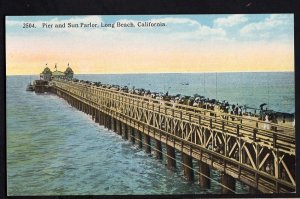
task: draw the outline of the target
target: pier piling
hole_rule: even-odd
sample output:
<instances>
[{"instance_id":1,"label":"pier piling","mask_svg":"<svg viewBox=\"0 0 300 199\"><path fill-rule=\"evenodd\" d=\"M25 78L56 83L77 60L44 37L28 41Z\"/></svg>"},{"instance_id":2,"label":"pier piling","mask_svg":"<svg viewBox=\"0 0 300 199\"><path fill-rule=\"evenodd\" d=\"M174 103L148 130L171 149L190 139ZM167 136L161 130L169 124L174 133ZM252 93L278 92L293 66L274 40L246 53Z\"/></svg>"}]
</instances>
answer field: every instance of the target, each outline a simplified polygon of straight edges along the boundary
<instances>
[{"instance_id":1,"label":"pier piling","mask_svg":"<svg viewBox=\"0 0 300 199\"><path fill-rule=\"evenodd\" d=\"M167 167L170 169L175 169L176 167L175 152L175 148L168 145L166 145L167 153Z\"/></svg>"},{"instance_id":2,"label":"pier piling","mask_svg":"<svg viewBox=\"0 0 300 199\"><path fill-rule=\"evenodd\" d=\"M128 132L127 125L125 123L121 123L122 134L122 138L126 140L128 139L128 135L127 130Z\"/></svg>"},{"instance_id":3,"label":"pier piling","mask_svg":"<svg viewBox=\"0 0 300 199\"><path fill-rule=\"evenodd\" d=\"M116 131L115 132L120 135L121 135L121 125L120 121L116 119Z\"/></svg>"},{"instance_id":4,"label":"pier piling","mask_svg":"<svg viewBox=\"0 0 300 199\"><path fill-rule=\"evenodd\" d=\"M108 129L111 130L112 130L112 124L111 117L112 116L108 115Z\"/></svg>"},{"instance_id":5,"label":"pier piling","mask_svg":"<svg viewBox=\"0 0 300 199\"><path fill-rule=\"evenodd\" d=\"M150 136L145 134L144 136L144 140L145 144L144 143L145 152L147 153L151 153L151 149Z\"/></svg>"},{"instance_id":6,"label":"pier piling","mask_svg":"<svg viewBox=\"0 0 300 199\"><path fill-rule=\"evenodd\" d=\"M231 176L225 173L222 173L221 176L221 182L225 187L222 186L222 193L225 194L230 194L235 193L232 191L235 191L235 178L234 178Z\"/></svg>"},{"instance_id":7,"label":"pier piling","mask_svg":"<svg viewBox=\"0 0 300 199\"><path fill-rule=\"evenodd\" d=\"M209 181L210 173L210 169L209 165L201 161L198 161L199 169L199 184L201 188L210 188L210 179Z\"/></svg>"},{"instance_id":8,"label":"pier piling","mask_svg":"<svg viewBox=\"0 0 300 199\"><path fill-rule=\"evenodd\" d=\"M111 121L112 129L115 133L116 131L116 119L113 117L111 117Z\"/></svg>"},{"instance_id":9,"label":"pier piling","mask_svg":"<svg viewBox=\"0 0 300 199\"><path fill-rule=\"evenodd\" d=\"M155 151L156 155L156 158L160 160L162 159L162 145L160 140L155 140L156 144L156 153Z\"/></svg>"},{"instance_id":10,"label":"pier piling","mask_svg":"<svg viewBox=\"0 0 300 199\"><path fill-rule=\"evenodd\" d=\"M188 181L193 181L194 179L194 173L192 169L193 169L192 157L188 155L183 152L182 151L182 156L183 166L184 174Z\"/></svg>"},{"instance_id":11,"label":"pier piling","mask_svg":"<svg viewBox=\"0 0 300 199\"><path fill-rule=\"evenodd\" d=\"M137 137L137 140L139 148L142 148L142 133L138 130L136 130L135 133Z\"/></svg>"},{"instance_id":12,"label":"pier piling","mask_svg":"<svg viewBox=\"0 0 300 199\"><path fill-rule=\"evenodd\" d=\"M96 123L96 109L94 108L92 108L92 116L93 120L95 120Z\"/></svg>"},{"instance_id":13,"label":"pier piling","mask_svg":"<svg viewBox=\"0 0 300 199\"><path fill-rule=\"evenodd\" d=\"M104 124L105 128L108 128L108 118L107 114L104 113Z\"/></svg>"},{"instance_id":14,"label":"pier piling","mask_svg":"<svg viewBox=\"0 0 300 199\"><path fill-rule=\"evenodd\" d=\"M133 144L135 144L135 132L134 128L131 127L129 128L130 136L131 139L130 139Z\"/></svg>"},{"instance_id":15,"label":"pier piling","mask_svg":"<svg viewBox=\"0 0 300 199\"><path fill-rule=\"evenodd\" d=\"M98 123L99 123L99 111L95 109L95 122Z\"/></svg>"},{"instance_id":16,"label":"pier piling","mask_svg":"<svg viewBox=\"0 0 300 199\"><path fill-rule=\"evenodd\" d=\"M99 122L100 120L99 124L102 126L104 126L103 118L104 118L103 114L100 110L99 112L99 116L100 116Z\"/></svg>"}]
</instances>

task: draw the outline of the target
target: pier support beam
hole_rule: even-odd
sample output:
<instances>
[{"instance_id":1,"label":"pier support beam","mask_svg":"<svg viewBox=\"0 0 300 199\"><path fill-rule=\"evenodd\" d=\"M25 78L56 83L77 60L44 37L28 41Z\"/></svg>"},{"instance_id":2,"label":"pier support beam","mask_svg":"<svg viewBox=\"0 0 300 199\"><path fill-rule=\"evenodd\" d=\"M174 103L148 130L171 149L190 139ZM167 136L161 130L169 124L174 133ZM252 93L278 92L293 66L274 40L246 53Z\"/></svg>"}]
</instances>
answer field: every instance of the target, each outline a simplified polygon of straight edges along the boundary
<instances>
[{"instance_id":1,"label":"pier support beam","mask_svg":"<svg viewBox=\"0 0 300 199\"><path fill-rule=\"evenodd\" d=\"M109 119L110 119L108 115L107 114L103 114L105 115L105 127L109 129L110 129L109 126Z\"/></svg>"},{"instance_id":2,"label":"pier support beam","mask_svg":"<svg viewBox=\"0 0 300 199\"><path fill-rule=\"evenodd\" d=\"M86 112L86 108L85 103L82 103L82 110L85 114Z\"/></svg>"},{"instance_id":3,"label":"pier support beam","mask_svg":"<svg viewBox=\"0 0 300 199\"><path fill-rule=\"evenodd\" d=\"M95 110L95 122L98 123L99 123L99 112L96 108Z\"/></svg>"},{"instance_id":4,"label":"pier support beam","mask_svg":"<svg viewBox=\"0 0 300 199\"><path fill-rule=\"evenodd\" d=\"M162 159L162 145L160 140L155 140L156 142L156 149L157 149L155 153L156 153L156 158L160 160Z\"/></svg>"},{"instance_id":5,"label":"pier support beam","mask_svg":"<svg viewBox=\"0 0 300 199\"><path fill-rule=\"evenodd\" d=\"M107 128L107 116L104 112L103 114L103 123L105 128Z\"/></svg>"},{"instance_id":6,"label":"pier support beam","mask_svg":"<svg viewBox=\"0 0 300 199\"><path fill-rule=\"evenodd\" d=\"M100 125L104 126L104 115L100 110L99 112L100 120L99 118L100 122L99 121Z\"/></svg>"},{"instance_id":7,"label":"pier support beam","mask_svg":"<svg viewBox=\"0 0 300 199\"><path fill-rule=\"evenodd\" d=\"M136 138L139 148L142 148L142 132L138 131L140 130L135 130L135 133L137 137L137 140Z\"/></svg>"},{"instance_id":8,"label":"pier support beam","mask_svg":"<svg viewBox=\"0 0 300 199\"><path fill-rule=\"evenodd\" d=\"M120 130L119 124L117 119L114 119L115 127L115 128L114 132L118 134L119 134L119 128Z\"/></svg>"},{"instance_id":9,"label":"pier support beam","mask_svg":"<svg viewBox=\"0 0 300 199\"><path fill-rule=\"evenodd\" d=\"M112 124L111 120L111 116L107 115L108 129L111 130L112 130L112 125L110 124Z\"/></svg>"},{"instance_id":10,"label":"pier support beam","mask_svg":"<svg viewBox=\"0 0 300 199\"><path fill-rule=\"evenodd\" d=\"M227 187L222 187L222 193L225 194L231 194L235 192L232 192L235 191L235 178L234 178L231 176L225 173L222 173L221 176L221 183L225 186ZM234 190L232 191L230 190Z\"/></svg>"},{"instance_id":11,"label":"pier support beam","mask_svg":"<svg viewBox=\"0 0 300 199\"><path fill-rule=\"evenodd\" d=\"M85 111L84 111L87 115L88 113L88 105L86 104L84 104L84 107Z\"/></svg>"},{"instance_id":12,"label":"pier support beam","mask_svg":"<svg viewBox=\"0 0 300 199\"><path fill-rule=\"evenodd\" d=\"M116 131L115 132L120 135L120 131L121 129L120 125L120 121L116 119L115 118L116 122Z\"/></svg>"},{"instance_id":13,"label":"pier support beam","mask_svg":"<svg viewBox=\"0 0 300 199\"><path fill-rule=\"evenodd\" d=\"M192 157L182 152L182 156L183 166L184 174L186 177L188 181L193 181L194 179L194 173L192 169L193 169Z\"/></svg>"},{"instance_id":14,"label":"pier support beam","mask_svg":"<svg viewBox=\"0 0 300 199\"><path fill-rule=\"evenodd\" d=\"M100 126L101 124L101 111L97 110L98 114L98 122Z\"/></svg>"},{"instance_id":15,"label":"pier support beam","mask_svg":"<svg viewBox=\"0 0 300 199\"><path fill-rule=\"evenodd\" d=\"M128 138L128 133L127 130L128 132L127 125L125 123L121 123L122 134L122 138L127 140Z\"/></svg>"},{"instance_id":16,"label":"pier support beam","mask_svg":"<svg viewBox=\"0 0 300 199\"><path fill-rule=\"evenodd\" d=\"M116 132L116 119L113 117L111 117L111 125L112 131Z\"/></svg>"},{"instance_id":17,"label":"pier support beam","mask_svg":"<svg viewBox=\"0 0 300 199\"><path fill-rule=\"evenodd\" d=\"M106 129L106 124L107 126L106 121L106 114L102 112L102 116L104 117L102 117L103 125Z\"/></svg>"},{"instance_id":18,"label":"pier support beam","mask_svg":"<svg viewBox=\"0 0 300 199\"><path fill-rule=\"evenodd\" d=\"M96 109L92 107L92 119L96 121Z\"/></svg>"},{"instance_id":19,"label":"pier support beam","mask_svg":"<svg viewBox=\"0 0 300 199\"><path fill-rule=\"evenodd\" d=\"M151 149L150 136L145 134L144 137L144 141L145 145L144 143L145 152L147 153L151 153Z\"/></svg>"},{"instance_id":20,"label":"pier support beam","mask_svg":"<svg viewBox=\"0 0 300 199\"><path fill-rule=\"evenodd\" d=\"M201 161L198 161L199 167L199 184L201 188L205 188L206 189L210 188L210 179L206 177L210 177L210 169L209 165Z\"/></svg>"},{"instance_id":21,"label":"pier support beam","mask_svg":"<svg viewBox=\"0 0 300 199\"><path fill-rule=\"evenodd\" d=\"M112 128L115 133L118 133L118 128L117 130L118 126L117 128L118 122L118 120L114 118L113 119L113 128Z\"/></svg>"},{"instance_id":22,"label":"pier support beam","mask_svg":"<svg viewBox=\"0 0 300 199\"><path fill-rule=\"evenodd\" d=\"M133 127L129 127L129 129L130 139L133 144L135 144L135 131Z\"/></svg>"},{"instance_id":23,"label":"pier support beam","mask_svg":"<svg viewBox=\"0 0 300 199\"><path fill-rule=\"evenodd\" d=\"M168 145L166 145L167 153L167 167L170 169L175 169L176 167L175 152L175 148L172 147Z\"/></svg>"}]
</instances>

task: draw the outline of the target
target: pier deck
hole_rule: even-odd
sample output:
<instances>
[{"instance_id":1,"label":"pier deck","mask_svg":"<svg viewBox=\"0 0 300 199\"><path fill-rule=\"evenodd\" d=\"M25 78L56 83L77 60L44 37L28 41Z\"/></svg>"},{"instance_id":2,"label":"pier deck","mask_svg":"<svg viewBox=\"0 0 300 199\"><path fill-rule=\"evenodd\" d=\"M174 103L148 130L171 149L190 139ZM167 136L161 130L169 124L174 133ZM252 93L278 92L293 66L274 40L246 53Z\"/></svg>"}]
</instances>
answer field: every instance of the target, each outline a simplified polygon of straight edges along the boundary
<instances>
[{"instance_id":1,"label":"pier deck","mask_svg":"<svg viewBox=\"0 0 300 199\"><path fill-rule=\"evenodd\" d=\"M92 115L95 121L109 128L125 134L127 138L132 137L138 141L138 134L143 133L145 143L150 146L149 138L166 145L168 150L168 166L175 166L171 151L175 149L185 154L184 164L187 177L192 179L190 171L193 165L189 163L188 158L198 159L200 168L208 166L221 172L225 180L221 180L225 188L224 194L227 190L235 192L230 179L236 179L263 193L277 193L294 192L296 187L295 176L295 130L292 126L269 123L276 131L263 129L264 122L256 119L228 114L179 104L174 104L150 98L81 83L63 80L54 80L51 82L53 92L67 100L73 106ZM202 170L200 175L209 177L209 172Z\"/></svg>"}]
</instances>

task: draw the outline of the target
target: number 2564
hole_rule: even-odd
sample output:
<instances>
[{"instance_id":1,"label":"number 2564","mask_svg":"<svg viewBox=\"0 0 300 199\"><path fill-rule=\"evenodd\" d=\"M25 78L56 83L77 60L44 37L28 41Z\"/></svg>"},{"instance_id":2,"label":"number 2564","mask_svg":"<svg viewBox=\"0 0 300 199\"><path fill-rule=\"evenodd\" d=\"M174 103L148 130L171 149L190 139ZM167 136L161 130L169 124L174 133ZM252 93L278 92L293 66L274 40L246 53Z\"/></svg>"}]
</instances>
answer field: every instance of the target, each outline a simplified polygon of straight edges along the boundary
<instances>
[{"instance_id":1,"label":"number 2564","mask_svg":"<svg viewBox=\"0 0 300 199\"><path fill-rule=\"evenodd\" d=\"M35 25L32 23L23 23L23 28L35 28Z\"/></svg>"}]
</instances>

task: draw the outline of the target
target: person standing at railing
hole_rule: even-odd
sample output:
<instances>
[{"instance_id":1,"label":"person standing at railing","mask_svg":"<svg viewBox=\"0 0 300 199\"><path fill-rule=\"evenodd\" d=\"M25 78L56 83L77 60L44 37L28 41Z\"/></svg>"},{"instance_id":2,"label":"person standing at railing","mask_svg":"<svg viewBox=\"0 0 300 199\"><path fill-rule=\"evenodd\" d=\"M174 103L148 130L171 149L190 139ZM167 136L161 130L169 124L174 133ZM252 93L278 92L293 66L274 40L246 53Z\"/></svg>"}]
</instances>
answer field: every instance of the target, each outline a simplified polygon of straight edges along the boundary
<instances>
[{"instance_id":1,"label":"person standing at railing","mask_svg":"<svg viewBox=\"0 0 300 199\"><path fill-rule=\"evenodd\" d=\"M232 105L231 109L232 107L231 114L234 114L235 108L235 104L232 104Z\"/></svg>"},{"instance_id":2,"label":"person standing at railing","mask_svg":"<svg viewBox=\"0 0 300 199\"><path fill-rule=\"evenodd\" d=\"M270 130L270 123L268 115L266 113L265 118L264 129L266 130Z\"/></svg>"},{"instance_id":3,"label":"person standing at railing","mask_svg":"<svg viewBox=\"0 0 300 199\"><path fill-rule=\"evenodd\" d=\"M293 126L294 128L295 126L295 116L292 124Z\"/></svg>"},{"instance_id":4,"label":"person standing at railing","mask_svg":"<svg viewBox=\"0 0 300 199\"><path fill-rule=\"evenodd\" d=\"M234 114L238 116L239 110L238 103L235 107Z\"/></svg>"},{"instance_id":5,"label":"person standing at railing","mask_svg":"<svg viewBox=\"0 0 300 199\"><path fill-rule=\"evenodd\" d=\"M239 108L239 115L242 116L243 114L243 110L241 105Z\"/></svg>"}]
</instances>

